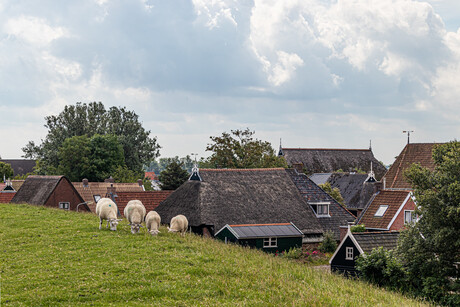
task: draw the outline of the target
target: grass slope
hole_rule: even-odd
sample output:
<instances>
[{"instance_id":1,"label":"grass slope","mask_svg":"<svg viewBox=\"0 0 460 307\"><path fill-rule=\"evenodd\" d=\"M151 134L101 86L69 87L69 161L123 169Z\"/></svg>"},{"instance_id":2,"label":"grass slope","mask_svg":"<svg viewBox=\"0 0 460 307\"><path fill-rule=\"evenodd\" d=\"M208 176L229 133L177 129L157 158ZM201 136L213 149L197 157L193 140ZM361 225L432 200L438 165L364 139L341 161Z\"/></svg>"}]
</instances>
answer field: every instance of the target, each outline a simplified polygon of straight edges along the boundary
<instances>
[{"instance_id":1,"label":"grass slope","mask_svg":"<svg viewBox=\"0 0 460 307\"><path fill-rule=\"evenodd\" d=\"M262 306L271 305L322 306L421 306L422 303L362 283L326 273L313 270L299 263L274 257L259 251L223 244L217 241L189 234L184 237L169 232L163 227L158 237L151 237L143 227L138 235L131 235L126 221L121 222L116 232L98 228L98 218L94 215L26 205L0 204L1 268L1 306L16 305L50 306L63 305L125 305L197 306L241 305Z\"/></svg>"}]
</instances>

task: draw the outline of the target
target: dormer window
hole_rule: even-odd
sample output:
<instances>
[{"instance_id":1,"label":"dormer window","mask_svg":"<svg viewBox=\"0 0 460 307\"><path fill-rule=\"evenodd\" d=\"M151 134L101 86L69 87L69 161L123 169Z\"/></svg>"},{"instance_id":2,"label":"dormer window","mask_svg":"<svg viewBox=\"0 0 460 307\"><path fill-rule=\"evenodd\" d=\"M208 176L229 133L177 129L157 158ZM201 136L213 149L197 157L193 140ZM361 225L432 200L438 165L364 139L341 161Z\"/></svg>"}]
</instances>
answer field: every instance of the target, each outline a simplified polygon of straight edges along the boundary
<instances>
[{"instance_id":1,"label":"dormer window","mask_svg":"<svg viewBox=\"0 0 460 307\"><path fill-rule=\"evenodd\" d=\"M321 203L310 203L311 208L312 208L315 213L317 217L330 217L329 212L329 204L331 204L327 202L323 202Z\"/></svg>"},{"instance_id":2,"label":"dormer window","mask_svg":"<svg viewBox=\"0 0 460 307\"><path fill-rule=\"evenodd\" d=\"M382 217L385 213L388 208L388 205L380 205L379 209L377 211L374 216L377 217Z\"/></svg>"}]
</instances>

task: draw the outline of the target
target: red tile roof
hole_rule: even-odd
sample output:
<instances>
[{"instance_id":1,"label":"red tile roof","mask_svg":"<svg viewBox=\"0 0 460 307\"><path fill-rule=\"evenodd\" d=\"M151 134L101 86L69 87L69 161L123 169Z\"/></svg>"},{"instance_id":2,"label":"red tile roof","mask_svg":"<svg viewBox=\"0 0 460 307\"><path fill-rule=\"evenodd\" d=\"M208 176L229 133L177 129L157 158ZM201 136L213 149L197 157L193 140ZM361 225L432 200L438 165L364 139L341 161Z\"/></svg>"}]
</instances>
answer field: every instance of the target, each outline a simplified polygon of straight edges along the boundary
<instances>
[{"instance_id":1,"label":"red tile roof","mask_svg":"<svg viewBox=\"0 0 460 307\"><path fill-rule=\"evenodd\" d=\"M154 173L156 172L145 172L145 178L147 178L151 180L158 180L158 176Z\"/></svg>"},{"instance_id":2,"label":"red tile roof","mask_svg":"<svg viewBox=\"0 0 460 307\"><path fill-rule=\"evenodd\" d=\"M124 209L130 200L140 200L146 208L146 212L152 211L164 200L174 191L170 191L153 191L131 192L117 192L118 197L116 198L116 202L119 210L122 215L124 210Z\"/></svg>"},{"instance_id":3,"label":"red tile roof","mask_svg":"<svg viewBox=\"0 0 460 307\"><path fill-rule=\"evenodd\" d=\"M436 143L413 143L411 144L407 144L390 168L384 176L385 184L385 189L411 189L411 186L404 176L404 171L410 167L414 163L419 163L423 167L434 170L435 166L432 157L432 151Z\"/></svg>"},{"instance_id":4,"label":"red tile roof","mask_svg":"<svg viewBox=\"0 0 460 307\"><path fill-rule=\"evenodd\" d=\"M382 190L377 194L366 209L358 220L358 224L364 224L366 228L383 229L388 229L392 220L396 214L398 210L410 193L410 191L394 190ZM377 218L375 215L381 205L389 205L383 216Z\"/></svg>"},{"instance_id":5,"label":"red tile roof","mask_svg":"<svg viewBox=\"0 0 460 307\"><path fill-rule=\"evenodd\" d=\"M16 193L17 192L2 192L4 193L0 193L0 203L9 203Z\"/></svg>"}]
</instances>

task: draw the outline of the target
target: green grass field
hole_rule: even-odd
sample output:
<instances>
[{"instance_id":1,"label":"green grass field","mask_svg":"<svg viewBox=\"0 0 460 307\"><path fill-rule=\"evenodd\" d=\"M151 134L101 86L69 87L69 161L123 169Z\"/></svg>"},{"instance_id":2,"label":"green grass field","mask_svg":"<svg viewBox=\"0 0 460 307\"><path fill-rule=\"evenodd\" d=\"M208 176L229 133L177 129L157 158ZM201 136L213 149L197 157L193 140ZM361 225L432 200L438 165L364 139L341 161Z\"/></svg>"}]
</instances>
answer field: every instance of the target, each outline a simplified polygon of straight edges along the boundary
<instances>
[{"instance_id":1,"label":"green grass field","mask_svg":"<svg viewBox=\"0 0 460 307\"><path fill-rule=\"evenodd\" d=\"M353 280L314 270L298 262L275 257L256 250L252 250L189 234L184 237L169 232L162 226L160 235L152 238L143 227L140 234L132 235L126 221L122 221L116 232L98 228L98 219L94 214L72 212L27 205L0 204L1 270L1 306L70 306L79 305L108 306L112 305L127 306L137 305L178 306L276 306L421 306L423 303Z\"/></svg>"}]
</instances>

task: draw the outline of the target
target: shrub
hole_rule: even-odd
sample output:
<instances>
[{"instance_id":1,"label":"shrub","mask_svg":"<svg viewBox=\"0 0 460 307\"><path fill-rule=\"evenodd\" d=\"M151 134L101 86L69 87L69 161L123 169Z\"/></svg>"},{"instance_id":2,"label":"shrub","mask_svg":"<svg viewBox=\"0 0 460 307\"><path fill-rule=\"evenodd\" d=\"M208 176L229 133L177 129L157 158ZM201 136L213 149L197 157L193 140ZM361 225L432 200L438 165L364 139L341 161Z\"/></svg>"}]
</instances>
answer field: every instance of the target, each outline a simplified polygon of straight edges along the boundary
<instances>
[{"instance_id":1,"label":"shrub","mask_svg":"<svg viewBox=\"0 0 460 307\"><path fill-rule=\"evenodd\" d=\"M334 233L330 231L326 231L324 234L323 240L320 244L319 246L319 250L323 253L333 253L337 248L337 243L334 237Z\"/></svg>"},{"instance_id":2,"label":"shrub","mask_svg":"<svg viewBox=\"0 0 460 307\"><path fill-rule=\"evenodd\" d=\"M283 253L283 257L291 259L301 259L303 256L302 248L290 248L288 251Z\"/></svg>"},{"instance_id":3,"label":"shrub","mask_svg":"<svg viewBox=\"0 0 460 307\"><path fill-rule=\"evenodd\" d=\"M352 231L350 232L365 232L366 228L365 230L365 225L363 224L359 224L361 225L355 225L351 226L350 230Z\"/></svg>"}]
</instances>

